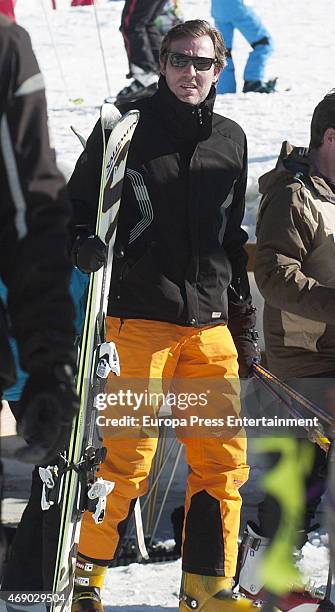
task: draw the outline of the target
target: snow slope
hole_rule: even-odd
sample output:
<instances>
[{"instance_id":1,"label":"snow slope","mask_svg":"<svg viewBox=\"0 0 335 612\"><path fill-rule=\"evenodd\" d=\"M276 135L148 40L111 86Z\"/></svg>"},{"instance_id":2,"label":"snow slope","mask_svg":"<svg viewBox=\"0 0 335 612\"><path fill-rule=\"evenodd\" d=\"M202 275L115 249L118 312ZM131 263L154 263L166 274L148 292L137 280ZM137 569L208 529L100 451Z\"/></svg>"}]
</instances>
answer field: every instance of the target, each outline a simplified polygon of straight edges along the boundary
<instances>
[{"instance_id":1,"label":"snow slope","mask_svg":"<svg viewBox=\"0 0 335 612\"><path fill-rule=\"evenodd\" d=\"M332 46L335 39L335 6L333 0L320 0L319 4L313 0L254 0L252 4L273 35L275 51L268 65L268 77L278 76L279 92L271 95L245 94L218 96L216 110L231 117L241 124L247 134L249 146L249 175L247 205L245 223L252 241L254 238L255 213L257 206L257 181L259 176L273 166L283 140L287 139L302 146L308 145L310 117L316 104L335 84L332 61ZM126 83L127 62L119 27L123 1L99 0L95 11L93 7L69 8L70 0L56 0L60 10L52 11L50 0L17 0L17 19L31 34L35 51L46 80L50 117L50 123L59 160L71 170L80 152L80 145L68 128L71 123L88 136L98 116L98 108L107 94L115 95ZM180 0L184 18L210 18L210 0ZM239 88L241 92L243 79L242 71L250 47L237 32L234 50L234 57L238 70ZM109 88L106 82L98 35L97 21L99 25L108 71ZM84 101L78 105L74 101L81 97Z\"/></svg>"},{"instance_id":2,"label":"snow slope","mask_svg":"<svg viewBox=\"0 0 335 612\"><path fill-rule=\"evenodd\" d=\"M257 181L259 176L274 165L282 141L286 139L305 147L309 141L309 123L314 106L335 85L333 65L333 43L335 39L335 11L334 0L254 0L252 4L274 36L275 51L268 65L268 77L278 76L279 92L271 95L245 94L218 96L216 110L238 121L246 132L249 144L249 176L245 224L253 240L257 203ZM72 123L87 137L99 115L99 107L107 94L115 95L126 83L127 62L121 35L118 30L123 2L112 0L100 0L95 7L69 8L70 0L57 0L58 10L52 12L50 0L18 0L16 12L18 20L30 33L35 51L46 81L51 131L60 164L70 173L82 147L69 129ZM110 570L103 596L107 612L159 612L163 610L178 611L177 595L180 577L180 561L148 566L135 565ZM315 575L319 584L325 584L327 575L326 550L323 539L317 536L306 547L302 568L307 572ZM180 0L184 18L210 18L210 0ZM238 66L239 92L242 88L242 69L250 48L237 33L233 55ZM102 57L99 45L97 22L106 56L109 85L105 81Z\"/></svg>"}]
</instances>

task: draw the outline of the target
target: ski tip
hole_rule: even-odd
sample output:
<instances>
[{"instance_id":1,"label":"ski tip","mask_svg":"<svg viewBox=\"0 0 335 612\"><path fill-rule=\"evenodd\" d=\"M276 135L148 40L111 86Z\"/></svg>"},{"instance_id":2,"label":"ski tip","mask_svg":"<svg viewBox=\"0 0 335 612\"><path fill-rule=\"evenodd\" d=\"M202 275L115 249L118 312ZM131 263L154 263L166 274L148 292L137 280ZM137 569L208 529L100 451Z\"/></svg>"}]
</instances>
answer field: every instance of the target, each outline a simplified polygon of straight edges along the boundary
<instances>
[{"instance_id":1,"label":"ski tip","mask_svg":"<svg viewBox=\"0 0 335 612\"><path fill-rule=\"evenodd\" d=\"M76 135L85 150L87 142L84 136L72 125L70 125L70 128L75 135Z\"/></svg>"},{"instance_id":2,"label":"ski tip","mask_svg":"<svg viewBox=\"0 0 335 612\"><path fill-rule=\"evenodd\" d=\"M121 117L119 110L113 104L109 103L104 103L101 108L100 117L101 123L104 129L113 129L113 127L116 123Z\"/></svg>"}]
</instances>

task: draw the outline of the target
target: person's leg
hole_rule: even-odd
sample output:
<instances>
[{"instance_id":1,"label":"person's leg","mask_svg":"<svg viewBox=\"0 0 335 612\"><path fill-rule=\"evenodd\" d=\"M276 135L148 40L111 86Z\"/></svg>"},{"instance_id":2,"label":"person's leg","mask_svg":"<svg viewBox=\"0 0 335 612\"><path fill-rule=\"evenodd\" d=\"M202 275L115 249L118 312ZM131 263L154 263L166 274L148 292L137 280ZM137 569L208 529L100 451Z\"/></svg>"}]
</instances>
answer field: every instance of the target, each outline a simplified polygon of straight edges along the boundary
<instances>
[{"instance_id":1,"label":"person's leg","mask_svg":"<svg viewBox=\"0 0 335 612\"><path fill-rule=\"evenodd\" d=\"M200 396L200 392L206 392L207 404L202 401L196 408L185 411L185 416L197 415L201 418L208 418L213 426L188 427L187 436L180 432L181 438L186 448L186 460L190 469L187 483L182 567L183 571L181 610L187 610L186 603L188 597L198 598L206 611L212 609L210 599L219 592L230 588L236 567L241 501L239 489L247 480L249 471L246 461L246 441L244 431L237 427L230 428L216 423L214 419L226 419L229 414L234 419L240 412L237 353L227 326L220 325L194 332L182 348L175 374L177 381L175 389ZM222 611L225 605L222 601Z\"/></svg>"},{"instance_id":2,"label":"person's leg","mask_svg":"<svg viewBox=\"0 0 335 612\"><path fill-rule=\"evenodd\" d=\"M212 0L211 9L211 13L215 23L216 28L218 28L222 35L227 52L227 65L221 74L216 88L218 94L232 93L236 93L236 83L234 61L233 63L232 53L234 30L234 26L230 18L230 14L231 8L230 3L223 0Z\"/></svg>"},{"instance_id":3,"label":"person's leg","mask_svg":"<svg viewBox=\"0 0 335 612\"><path fill-rule=\"evenodd\" d=\"M39 476L37 467L33 473L31 491L28 503L25 509L15 534L11 549L11 554L5 568L1 589L7 591L40 591L44 590L42 569L43 565L42 545L43 533L43 512L41 508L41 498L42 482Z\"/></svg>"},{"instance_id":4,"label":"person's leg","mask_svg":"<svg viewBox=\"0 0 335 612\"><path fill-rule=\"evenodd\" d=\"M127 438L122 438L118 440L105 439L103 443L107 450L107 457L99 472L99 477L114 482L114 490L107 496L106 514L102 525L96 525L88 512L84 516L80 538L79 551L81 555L94 559L110 561L114 559L132 513L136 499L147 492L147 479L156 449L157 443L157 438Z\"/></svg>"},{"instance_id":5,"label":"person's leg","mask_svg":"<svg viewBox=\"0 0 335 612\"><path fill-rule=\"evenodd\" d=\"M35 467L32 476L31 490L28 502L15 533L10 549L8 560L5 567L2 585L2 590L32 591L45 590L52 590L55 560L57 551L59 528L59 508L56 504L47 511L43 511L41 507L42 489L42 481L40 477L38 467ZM20 401L10 401L9 407L17 421L21 411ZM56 457L51 463L52 465L57 463Z\"/></svg>"},{"instance_id":6,"label":"person's leg","mask_svg":"<svg viewBox=\"0 0 335 612\"><path fill-rule=\"evenodd\" d=\"M157 72L157 57L154 56L152 44L155 50L159 44L158 39L161 40L161 36L156 27L156 31L153 23L164 4L164 0L126 0L122 14L120 30L123 36L131 72L135 66L141 69L146 73Z\"/></svg>"},{"instance_id":7,"label":"person's leg","mask_svg":"<svg viewBox=\"0 0 335 612\"><path fill-rule=\"evenodd\" d=\"M222 0L222 11L225 11L234 28L238 29L252 47L252 51L250 54L244 70L244 78L245 82L263 82L266 62L273 49L273 45L271 36L256 13L250 7L245 5L243 0Z\"/></svg>"},{"instance_id":8,"label":"person's leg","mask_svg":"<svg viewBox=\"0 0 335 612\"><path fill-rule=\"evenodd\" d=\"M249 7L244 6L243 10L239 10L234 21L234 25L246 39L252 47L252 51L249 55L244 71L244 78L245 82L264 82L265 68L269 57L273 51L273 44L271 35L263 25L260 19L253 10Z\"/></svg>"},{"instance_id":9,"label":"person's leg","mask_svg":"<svg viewBox=\"0 0 335 612\"><path fill-rule=\"evenodd\" d=\"M167 0L157 0L152 2L152 12L146 28L148 37L150 44L152 53L155 61L156 67L157 72L159 72L159 58L160 50L162 39L162 35L156 24L156 20L163 10Z\"/></svg>"},{"instance_id":10,"label":"person's leg","mask_svg":"<svg viewBox=\"0 0 335 612\"><path fill-rule=\"evenodd\" d=\"M257 82L264 83L265 69L269 57L273 51L273 44L270 36L265 36L255 42L251 43L253 49L248 58L244 71L244 79L245 83L250 82Z\"/></svg>"},{"instance_id":11,"label":"person's leg","mask_svg":"<svg viewBox=\"0 0 335 612\"><path fill-rule=\"evenodd\" d=\"M73 610L91 609L85 607L91 591L95 589L95 608L99 611L99 593L108 564L115 556L133 510L137 498L147 492L148 476L157 444L158 429L143 426L145 416L151 416L157 412L162 401L164 389L162 379L168 381L173 374L177 357L172 356L178 343L174 340L176 326L158 322L135 320L123 320L107 318L107 338L116 343L121 365L121 377L109 379L105 389L109 406L99 414L100 425L104 425L101 432L104 436L103 444L107 449L107 456L97 475L114 483L114 488L108 496L105 518L102 524L96 525L89 513L84 513L80 537L76 577L76 586ZM132 423L126 424L120 419L134 419ZM142 398L141 406L135 402L135 393L137 398Z\"/></svg>"},{"instance_id":12,"label":"person's leg","mask_svg":"<svg viewBox=\"0 0 335 612\"><path fill-rule=\"evenodd\" d=\"M216 22L215 25L220 31L223 37L227 51L227 64L220 76L219 80L217 84L217 93L220 94L232 93L236 93L236 87L235 68L233 60L232 53L234 29L233 24L229 22Z\"/></svg>"},{"instance_id":13,"label":"person's leg","mask_svg":"<svg viewBox=\"0 0 335 612\"><path fill-rule=\"evenodd\" d=\"M305 514L301 521L301 531L297 543L298 547L302 547L308 538L308 534L311 529L317 508L324 493L326 488L327 460L326 453L317 445L304 439L303 444L313 447L313 453L314 457L312 469L306 478L305 482L306 500ZM274 537L278 527L281 515L281 510L277 500L267 494L262 502L258 505L258 517L259 533L271 541ZM272 469L277 463L279 455L275 454L271 457L268 457L267 464L267 469Z\"/></svg>"},{"instance_id":14,"label":"person's leg","mask_svg":"<svg viewBox=\"0 0 335 612\"><path fill-rule=\"evenodd\" d=\"M258 506L258 523L248 523L244 539L247 544L245 551L241 553L242 562L239 580L240 587L249 594L256 597L260 595L263 584L260 574L260 567L264 553L274 539L280 524L282 515L282 509L277 499L270 494L266 494L264 498ZM294 435L298 436L296 441L298 453L304 444L305 453L312 450L313 458L311 467L302 484L305 494L305 505L301 514L300 528L296 533L296 547L301 548L308 539L308 533L312 530L317 508L326 489L327 466L328 462L326 453L317 445L306 439L306 430L297 428ZM334 373L330 372L316 377L300 379L292 379L286 381L290 386L325 410L329 410L332 403L332 396L335 386L335 380ZM266 455L266 469L270 470L276 467L280 458L279 452ZM305 597L309 598L309 594L299 593L300 603L303 604Z\"/></svg>"},{"instance_id":15,"label":"person's leg","mask_svg":"<svg viewBox=\"0 0 335 612\"><path fill-rule=\"evenodd\" d=\"M161 0L126 0L122 16L120 30L123 36L129 64L129 72L126 78L133 77L131 83L122 89L117 95L115 103L118 106L131 100L135 100L153 95L157 89L159 69L158 59L160 42L162 37L154 21L165 2Z\"/></svg>"}]
</instances>

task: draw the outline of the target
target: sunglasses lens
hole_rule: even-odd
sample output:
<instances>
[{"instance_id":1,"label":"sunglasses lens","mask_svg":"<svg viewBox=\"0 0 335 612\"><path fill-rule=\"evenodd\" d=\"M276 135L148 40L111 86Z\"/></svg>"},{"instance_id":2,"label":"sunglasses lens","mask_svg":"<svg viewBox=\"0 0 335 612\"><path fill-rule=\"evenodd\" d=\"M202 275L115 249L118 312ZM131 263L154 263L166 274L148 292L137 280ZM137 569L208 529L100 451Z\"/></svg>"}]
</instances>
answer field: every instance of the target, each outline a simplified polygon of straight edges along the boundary
<instances>
[{"instance_id":1,"label":"sunglasses lens","mask_svg":"<svg viewBox=\"0 0 335 612\"><path fill-rule=\"evenodd\" d=\"M176 53L172 53L168 56L170 57L170 62L172 66L178 68L182 68L186 67L189 63L190 59L185 55Z\"/></svg>"},{"instance_id":2,"label":"sunglasses lens","mask_svg":"<svg viewBox=\"0 0 335 612\"><path fill-rule=\"evenodd\" d=\"M215 60L211 58L201 57L192 57L184 54L178 53L169 53L169 57L171 66L175 68L184 68L192 63L196 69L196 70L201 71L206 71L210 69Z\"/></svg>"},{"instance_id":3,"label":"sunglasses lens","mask_svg":"<svg viewBox=\"0 0 335 612\"><path fill-rule=\"evenodd\" d=\"M200 71L208 71L211 67L214 60L210 58L196 58L192 61L196 69Z\"/></svg>"}]
</instances>

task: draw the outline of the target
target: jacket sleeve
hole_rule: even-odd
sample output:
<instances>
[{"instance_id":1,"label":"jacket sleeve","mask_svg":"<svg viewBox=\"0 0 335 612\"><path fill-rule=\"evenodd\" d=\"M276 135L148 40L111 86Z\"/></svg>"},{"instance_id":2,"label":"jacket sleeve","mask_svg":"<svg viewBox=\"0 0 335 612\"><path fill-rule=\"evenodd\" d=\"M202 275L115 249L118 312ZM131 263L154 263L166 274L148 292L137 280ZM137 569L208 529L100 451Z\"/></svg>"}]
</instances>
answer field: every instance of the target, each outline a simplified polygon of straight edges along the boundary
<instances>
[{"instance_id":1,"label":"jacket sleeve","mask_svg":"<svg viewBox=\"0 0 335 612\"><path fill-rule=\"evenodd\" d=\"M313 247L314 238L319 222L317 210L305 199L303 187L286 186L267 196L266 208L258 225L257 236L257 248L255 264L255 279L259 289L265 300L272 307L290 312L306 318L334 325L335 301L335 289L321 284L316 280L303 272L304 263Z\"/></svg>"},{"instance_id":2,"label":"jacket sleeve","mask_svg":"<svg viewBox=\"0 0 335 612\"><path fill-rule=\"evenodd\" d=\"M243 154L242 170L234 185L234 191L230 214L226 228L223 246L228 256L232 270L232 277L228 292L228 325L237 349L241 376L248 372L253 359L259 360L259 349L257 343L258 334L255 330L256 318L256 310L252 305L252 301L247 271L247 265L248 257L243 245L247 242L248 235L241 227L245 209L245 195L247 179L247 145L245 139Z\"/></svg>"},{"instance_id":3,"label":"jacket sleeve","mask_svg":"<svg viewBox=\"0 0 335 612\"><path fill-rule=\"evenodd\" d=\"M69 293L69 284L72 267L67 253L68 231L71 211L70 204L65 195L64 179L57 170L54 154L50 148L47 125L46 105L43 80L32 50L28 34L18 26L13 24L1 27L0 46L0 97L1 105L0 160L1 228L0 251L0 273L8 289L8 307L13 333L18 342L22 367L29 372L39 367L57 363L69 363L74 366L74 309Z\"/></svg>"}]
</instances>

